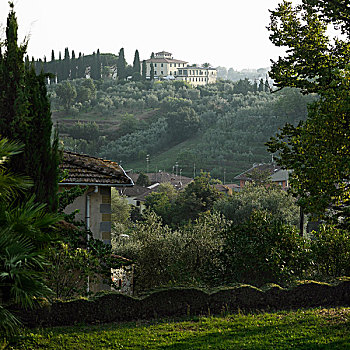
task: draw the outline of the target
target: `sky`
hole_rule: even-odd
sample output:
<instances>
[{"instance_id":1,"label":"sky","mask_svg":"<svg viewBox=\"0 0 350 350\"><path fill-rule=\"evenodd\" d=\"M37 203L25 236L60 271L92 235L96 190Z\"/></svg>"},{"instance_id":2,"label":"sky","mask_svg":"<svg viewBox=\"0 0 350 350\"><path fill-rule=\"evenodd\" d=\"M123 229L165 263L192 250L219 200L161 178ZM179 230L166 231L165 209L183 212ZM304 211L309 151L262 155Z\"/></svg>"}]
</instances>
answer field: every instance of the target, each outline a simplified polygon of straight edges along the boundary
<instances>
[{"instance_id":1,"label":"sky","mask_svg":"<svg viewBox=\"0 0 350 350\"><path fill-rule=\"evenodd\" d=\"M198 64L208 62L215 67L220 66L231 67L237 70L270 67L270 59L276 60L279 55L283 55L283 49L275 47L269 40L269 34L266 28L269 23L269 9L275 9L281 0L179 0L175 1L157 0L14 0L19 27L19 39L29 36L28 55L36 59L46 57L50 61L52 48L57 58L60 50L63 56L66 46L77 55L81 52L86 55L98 50L102 53L111 53L118 54L120 48L124 48L127 62L132 65L135 49L139 50L141 60L149 58L152 52L167 51L172 53L174 58ZM4 36L3 30L6 26L6 20L9 9L8 0L0 0L0 23L2 27L2 40Z\"/></svg>"}]
</instances>

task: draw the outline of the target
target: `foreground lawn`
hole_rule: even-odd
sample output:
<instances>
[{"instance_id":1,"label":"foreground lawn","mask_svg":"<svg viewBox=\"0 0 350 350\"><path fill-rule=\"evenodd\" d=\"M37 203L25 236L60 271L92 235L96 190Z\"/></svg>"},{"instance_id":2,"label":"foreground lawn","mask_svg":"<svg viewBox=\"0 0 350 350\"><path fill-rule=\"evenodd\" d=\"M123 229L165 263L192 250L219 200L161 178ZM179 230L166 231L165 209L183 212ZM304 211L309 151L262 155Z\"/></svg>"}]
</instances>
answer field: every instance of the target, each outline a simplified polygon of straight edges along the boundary
<instances>
[{"instance_id":1,"label":"foreground lawn","mask_svg":"<svg viewBox=\"0 0 350 350\"><path fill-rule=\"evenodd\" d=\"M148 322L144 321L130 323L89 326L61 327L45 329L30 330L23 333L20 342L16 345L8 348L13 349L145 349L291 349L350 349L350 308L320 309L301 310L288 312L249 314L238 314L221 317L206 317L190 318L186 320L174 321L165 320Z\"/></svg>"}]
</instances>

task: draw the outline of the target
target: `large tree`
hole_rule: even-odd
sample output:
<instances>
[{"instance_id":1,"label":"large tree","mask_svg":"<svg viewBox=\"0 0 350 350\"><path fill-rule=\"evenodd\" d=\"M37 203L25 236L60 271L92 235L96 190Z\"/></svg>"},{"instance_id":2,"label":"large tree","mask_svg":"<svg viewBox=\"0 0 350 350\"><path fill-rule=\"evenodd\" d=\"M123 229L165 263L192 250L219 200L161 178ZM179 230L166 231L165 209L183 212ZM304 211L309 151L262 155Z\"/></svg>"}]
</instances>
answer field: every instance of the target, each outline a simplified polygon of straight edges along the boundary
<instances>
[{"instance_id":1,"label":"large tree","mask_svg":"<svg viewBox=\"0 0 350 350\"><path fill-rule=\"evenodd\" d=\"M270 75L279 89L287 86L300 88L304 94L316 92L320 99L309 106L308 118L304 123L300 122L297 126L287 124L268 144L270 152L277 152L276 161L284 167L294 170L291 179L292 190L299 198L299 203L306 211L318 217L335 217L337 213L344 218L349 218L350 178L350 96L349 83L350 73L349 69L350 53L350 10L345 1L323 1L303 0L301 5L293 7L291 2L283 1L275 11L271 11L270 38L275 45L287 47L287 55L273 62ZM329 37L326 30L329 23L342 29L343 39Z\"/></svg>"},{"instance_id":2,"label":"large tree","mask_svg":"<svg viewBox=\"0 0 350 350\"><path fill-rule=\"evenodd\" d=\"M124 54L124 48L121 48L119 52L117 64L117 73L118 79L123 80L126 78L126 62Z\"/></svg>"},{"instance_id":3,"label":"large tree","mask_svg":"<svg viewBox=\"0 0 350 350\"><path fill-rule=\"evenodd\" d=\"M133 64L133 72L136 73L140 73L141 69L139 54L138 50L135 51L135 52Z\"/></svg>"},{"instance_id":4,"label":"large tree","mask_svg":"<svg viewBox=\"0 0 350 350\"><path fill-rule=\"evenodd\" d=\"M24 152L11 158L10 168L13 172L30 176L34 182L32 193L36 195L36 201L46 203L51 210L55 210L58 178L58 139L56 134L53 144L51 140L52 126L50 107L45 84L46 76L42 74L36 75L33 65L23 63L27 45L26 41L18 47L17 40L17 31L18 27L15 13L11 3L11 10L8 16L6 32L5 51L0 58L0 134L4 137L18 141L24 144Z\"/></svg>"}]
</instances>

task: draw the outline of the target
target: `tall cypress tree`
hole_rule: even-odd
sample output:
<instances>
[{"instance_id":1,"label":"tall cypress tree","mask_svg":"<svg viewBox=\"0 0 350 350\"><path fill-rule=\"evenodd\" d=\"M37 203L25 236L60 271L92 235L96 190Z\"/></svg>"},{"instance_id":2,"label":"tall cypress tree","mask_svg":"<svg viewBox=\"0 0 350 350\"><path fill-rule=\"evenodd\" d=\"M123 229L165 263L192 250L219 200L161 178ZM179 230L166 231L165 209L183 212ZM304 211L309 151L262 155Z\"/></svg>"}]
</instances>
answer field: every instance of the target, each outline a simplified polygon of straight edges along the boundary
<instances>
[{"instance_id":1,"label":"tall cypress tree","mask_svg":"<svg viewBox=\"0 0 350 350\"><path fill-rule=\"evenodd\" d=\"M71 61L70 67L71 69L71 79L76 79L77 77L77 61L76 59L74 50L72 50Z\"/></svg>"},{"instance_id":2,"label":"tall cypress tree","mask_svg":"<svg viewBox=\"0 0 350 350\"><path fill-rule=\"evenodd\" d=\"M133 68L133 73L141 73L141 68L139 54L138 50L136 50L134 55Z\"/></svg>"},{"instance_id":3,"label":"tall cypress tree","mask_svg":"<svg viewBox=\"0 0 350 350\"><path fill-rule=\"evenodd\" d=\"M90 62L91 62L90 65L90 78L95 80L96 78L97 73L96 72L96 54L97 53L93 52Z\"/></svg>"},{"instance_id":4,"label":"tall cypress tree","mask_svg":"<svg viewBox=\"0 0 350 350\"><path fill-rule=\"evenodd\" d=\"M63 65L62 60L61 51L59 51L59 58L57 62L56 63L57 80L57 84L58 83L63 80L62 77L62 67Z\"/></svg>"},{"instance_id":5,"label":"tall cypress tree","mask_svg":"<svg viewBox=\"0 0 350 350\"><path fill-rule=\"evenodd\" d=\"M143 60L142 65L142 80L144 80L145 82L147 75L147 69L146 60Z\"/></svg>"},{"instance_id":6,"label":"tall cypress tree","mask_svg":"<svg viewBox=\"0 0 350 350\"><path fill-rule=\"evenodd\" d=\"M17 40L17 32L18 28L16 16L11 3L11 9L7 21L5 51L1 56L0 63L0 113L0 134L12 140L16 140L24 145L24 152L11 159L10 166L11 170L16 173L20 173L30 176L34 182L32 190L37 202L47 203L49 210L55 210L58 179L58 138L56 133L53 145L51 139L52 123L51 118L50 105L47 94L44 74L36 75L34 66L23 62L26 50L27 42L18 47Z\"/></svg>"},{"instance_id":7,"label":"tall cypress tree","mask_svg":"<svg viewBox=\"0 0 350 350\"><path fill-rule=\"evenodd\" d=\"M150 68L150 80L153 81L154 79L154 66L152 62L151 61Z\"/></svg>"},{"instance_id":8,"label":"tall cypress tree","mask_svg":"<svg viewBox=\"0 0 350 350\"><path fill-rule=\"evenodd\" d=\"M79 55L78 62L77 73L77 77L80 78L85 78L85 72L86 68L85 63L85 57L80 52Z\"/></svg>"},{"instance_id":9,"label":"tall cypress tree","mask_svg":"<svg viewBox=\"0 0 350 350\"><path fill-rule=\"evenodd\" d=\"M119 52L117 64L117 73L118 79L123 80L126 78L126 63L124 53L124 48L121 48Z\"/></svg>"},{"instance_id":10,"label":"tall cypress tree","mask_svg":"<svg viewBox=\"0 0 350 350\"><path fill-rule=\"evenodd\" d=\"M269 85L268 78L266 77L264 86L265 92L270 92L270 86Z\"/></svg>"},{"instance_id":11,"label":"tall cypress tree","mask_svg":"<svg viewBox=\"0 0 350 350\"><path fill-rule=\"evenodd\" d=\"M101 78L101 65L100 50L98 49L96 53L93 54L93 58L91 66L91 78L95 80L100 80Z\"/></svg>"},{"instance_id":12,"label":"tall cypress tree","mask_svg":"<svg viewBox=\"0 0 350 350\"><path fill-rule=\"evenodd\" d=\"M62 80L66 80L69 79L70 73L70 56L68 48L65 48L64 60L63 63L62 76Z\"/></svg>"}]
</instances>

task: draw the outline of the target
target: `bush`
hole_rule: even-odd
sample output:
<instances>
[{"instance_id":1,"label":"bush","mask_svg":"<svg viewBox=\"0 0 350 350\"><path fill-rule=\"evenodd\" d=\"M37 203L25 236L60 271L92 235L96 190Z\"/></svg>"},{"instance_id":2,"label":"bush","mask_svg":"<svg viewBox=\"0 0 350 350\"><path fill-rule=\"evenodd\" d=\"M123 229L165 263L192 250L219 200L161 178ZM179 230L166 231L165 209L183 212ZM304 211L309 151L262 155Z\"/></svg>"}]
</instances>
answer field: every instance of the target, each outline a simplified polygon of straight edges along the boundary
<instances>
[{"instance_id":1,"label":"bush","mask_svg":"<svg viewBox=\"0 0 350 350\"><path fill-rule=\"evenodd\" d=\"M350 232L346 230L336 228L335 226L328 226L324 225L320 227L319 232L313 232L313 238L311 242L311 249L315 270L315 277L324 278L344 276L350 276Z\"/></svg>"},{"instance_id":2,"label":"bush","mask_svg":"<svg viewBox=\"0 0 350 350\"><path fill-rule=\"evenodd\" d=\"M161 286L178 285L210 285L215 284L216 276L223 274L219 256L223 246L222 232L226 229L227 223L221 216L212 214L204 214L192 224L178 230L171 230L168 226L164 226L159 218L152 212L146 215L145 221L137 223L130 234L130 238L126 240L121 237L116 245L118 247L116 253L133 260L135 264L135 289L144 290Z\"/></svg>"},{"instance_id":3,"label":"bush","mask_svg":"<svg viewBox=\"0 0 350 350\"><path fill-rule=\"evenodd\" d=\"M278 282L285 284L292 279L303 276L309 265L309 253L307 241L298 235L295 227L285 224L271 215L263 211L254 211L249 219L240 224L232 225L231 229L227 234L225 241L224 252L222 256L225 272L223 278L226 283L239 282L260 285L271 282Z\"/></svg>"}]
</instances>

